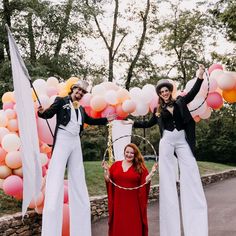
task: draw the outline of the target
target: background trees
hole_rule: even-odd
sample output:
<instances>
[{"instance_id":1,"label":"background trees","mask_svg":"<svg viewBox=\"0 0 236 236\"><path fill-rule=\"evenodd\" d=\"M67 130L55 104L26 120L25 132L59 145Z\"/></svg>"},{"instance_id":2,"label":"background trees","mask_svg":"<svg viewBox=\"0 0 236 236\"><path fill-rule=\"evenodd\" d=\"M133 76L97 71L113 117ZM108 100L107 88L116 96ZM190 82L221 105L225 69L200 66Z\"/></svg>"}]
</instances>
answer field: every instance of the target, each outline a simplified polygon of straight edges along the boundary
<instances>
[{"instance_id":1,"label":"background trees","mask_svg":"<svg viewBox=\"0 0 236 236\"><path fill-rule=\"evenodd\" d=\"M236 30L236 19L235 14L236 0L219 0L215 5L207 0L197 1L196 7L192 9L182 7L185 0L171 1L159 1L147 0L143 1L133 0L125 1L113 0L65 0L60 2L40 0L0 0L0 94L13 89L12 85L8 45L5 28L5 24L8 24L18 44L32 79L55 76L61 79L67 79L71 76L78 76L89 81L94 85L104 81L113 81L124 87L141 86L147 83L155 84L161 78L171 75L173 79L178 80L181 88L194 74L196 69L195 64L185 59L201 62L209 66L215 60L225 65L228 70L235 71L236 61L235 52ZM235 132L235 105L226 105L223 110L214 112L211 119L198 125L198 156L215 160L222 161L222 152L225 156L224 161L230 161L230 156L236 156L232 138ZM226 53L218 53L217 48L217 43L215 39L219 35L223 35L227 41L231 43L231 50ZM147 132L148 137L153 143L157 143L159 136L157 128ZM84 143L85 147L91 145L87 141L95 137L96 130L92 129L88 133ZM95 143L104 144L103 151L105 146L104 132ZM86 159L94 155L97 159L101 154L87 152ZM171 73L167 72L174 67ZM208 45L211 38L211 46Z\"/></svg>"}]
</instances>

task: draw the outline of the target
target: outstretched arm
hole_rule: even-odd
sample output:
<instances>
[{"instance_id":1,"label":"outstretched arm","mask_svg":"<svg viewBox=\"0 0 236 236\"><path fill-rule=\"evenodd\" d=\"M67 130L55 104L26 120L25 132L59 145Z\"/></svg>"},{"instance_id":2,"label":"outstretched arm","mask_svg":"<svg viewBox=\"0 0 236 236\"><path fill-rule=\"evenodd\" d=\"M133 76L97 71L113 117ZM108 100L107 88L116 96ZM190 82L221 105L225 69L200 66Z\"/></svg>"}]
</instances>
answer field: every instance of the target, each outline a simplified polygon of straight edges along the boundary
<instances>
[{"instance_id":1,"label":"outstretched arm","mask_svg":"<svg viewBox=\"0 0 236 236\"><path fill-rule=\"evenodd\" d=\"M49 119L53 117L58 111L60 108L61 110L61 98L59 97L57 97L52 105L48 108L44 110L41 105L38 108L38 116L41 118L45 119Z\"/></svg>"},{"instance_id":2,"label":"outstretched arm","mask_svg":"<svg viewBox=\"0 0 236 236\"><path fill-rule=\"evenodd\" d=\"M145 121L136 121L133 123L133 127L136 128L149 128L155 125L156 123L157 125L158 120L156 115L155 112L155 110L151 118L149 119L151 120Z\"/></svg>"}]
</instances>

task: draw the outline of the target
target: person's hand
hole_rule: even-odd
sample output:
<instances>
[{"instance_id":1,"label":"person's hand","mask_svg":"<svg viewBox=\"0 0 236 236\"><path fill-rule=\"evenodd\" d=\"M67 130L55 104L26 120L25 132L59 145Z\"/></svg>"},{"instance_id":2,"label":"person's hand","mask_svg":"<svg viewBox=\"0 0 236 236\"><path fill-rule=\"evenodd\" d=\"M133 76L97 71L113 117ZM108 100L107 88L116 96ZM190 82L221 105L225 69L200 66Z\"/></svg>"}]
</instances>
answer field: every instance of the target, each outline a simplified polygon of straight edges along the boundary
<instances>
[{"instance_id":1,"label":"person's hand","mask_svg":"<svg viewBox=\"0 0 236 236\"><path fill-rule=\"evenodd\" d=\"M117 118L117 114L110 114L106 116L106 117L108 121L109 122L110 122L116 119Z\"/></svg>"},{"instance_id":2,"label":"person's hand","mask_svg":"<svg viewBox=\"0 0 236 236\"><path fill-rule=\"evenodd\" d=\"M103 160L101 165L104 170L104 172L109 170L109 167L108 163L104 160Z\"/></svg>"},{"instance_id":3,"label":"person's hand","mask_svg":"<svg viewBox=\"0 0 236 236\"><path fill-rule=\"evenodd\" d=\"M154 174L156 171L158 167L158 163L154 163L154 165L152 167L151 171L153 175L154 175Z\"/></svg>"},{"instance_id":4,"label":"person's hand","mask_svg":"<svg viewBox=\"0 0 236 236\"><path fill-rule=\"evenodd\" d=\"M127 125L132 124L133 126L134 122L134 121L130 119L126 120L122 120L122 122L121 120L122 124Z\"/></svg>"},{"instance_id":5,"label":"person's hand","mask_svg":"<svg viewBox=\"0 0 236 236\"><path fill-rule=\"evenodd\" d=\"M38 108L38 112L41 113L45 112L44 111L44 108L40 105Z\"/></svg>"},{"instance_id":6,"label":"person's hand","mask_svg":"<svg viewBox=\"0 0 236 236\"><path fill-rule=\"evenodd\" d=\"M205 70L205 66L203 64L199 64L198 74L198 78L200 79L204 79L203 74L204 76Z\"/></svg>"}]
</instances>

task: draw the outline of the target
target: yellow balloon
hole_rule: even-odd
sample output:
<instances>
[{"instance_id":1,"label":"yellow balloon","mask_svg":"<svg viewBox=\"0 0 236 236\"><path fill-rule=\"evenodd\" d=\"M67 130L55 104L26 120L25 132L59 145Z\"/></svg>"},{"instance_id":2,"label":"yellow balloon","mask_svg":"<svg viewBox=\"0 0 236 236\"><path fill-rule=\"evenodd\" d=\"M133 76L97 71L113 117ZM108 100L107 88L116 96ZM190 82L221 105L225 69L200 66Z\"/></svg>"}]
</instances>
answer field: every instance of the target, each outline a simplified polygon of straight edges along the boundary
<instances>
[{"instance_id":1,"label":"yellow balloon","mask_svg":"<svg viewBox=\"0 0 236 236\"><path fill-rule=\"evenodd\" d=\"M78 82L79 78L75 77L71 77L65 82L66 88L67 89L65 90L70 91L71 86L76 83Z\"/></svg>"},{"instance_id":2,"label":"yellow balloon","mask_svg":"<svg viewBox=\"0 0 236 236\"><path fill-rule=\"evenodd\" d=\"M236 89L231 89L233 90L224 90L222 94L225 101L229 102L227 103L232 103L236 102Z\"/></svg>"}]
</instances>

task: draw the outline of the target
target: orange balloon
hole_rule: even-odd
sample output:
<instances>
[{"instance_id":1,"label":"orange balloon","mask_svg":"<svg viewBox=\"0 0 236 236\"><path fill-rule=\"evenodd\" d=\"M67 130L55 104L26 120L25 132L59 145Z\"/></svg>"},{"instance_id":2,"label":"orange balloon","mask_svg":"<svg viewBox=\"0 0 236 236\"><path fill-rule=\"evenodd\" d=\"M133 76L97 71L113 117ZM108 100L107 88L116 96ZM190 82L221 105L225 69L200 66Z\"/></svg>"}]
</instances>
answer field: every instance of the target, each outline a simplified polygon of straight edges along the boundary
<instances>
[{"instance_id":1,"label":"orange balloon","mask_svg":"<svg viewBox=\"0 0 236 236\"><path fill-rule=\"evenodd\" d=\"M200 122L201 118L199 116L195 116L194 119L194 120L196 123Z\"/></svg>"},{"instance_id":2,"label":"orange balloon","mask_svg":"<svg viewBox=\"0 0 236 236\"><path fill-rule=\"evenodd\" d=\"M232 103L236 102L236 89L231 89L233 90L226 90L228 91L224 90L222 94L222 95L225 101L229 102L227 103Z\"/></svg>"},{"instance_id":3,"label":"orange balloon","mask_svg":"<svg viewBox=\"0 0 236 236\"><path fill-rule=\"evenodd\" d=\"M44 195L41 191L36 201L33 199L31 201L29 205L29 208L36 208L38 206L42 205L44 200Z\"/></svg>"},{"instance_id":4,"label":"orange balloon","mask_svg":"<svg viewBox=\"0 0 236 236\"><path fill-rule=\"evenodd\" d=\"M14 96L13 92L7 92L3 94L2 99L2 103L9 102L14 102Z\"/></svg>"},{"instance_id":5,"label":"orange balloon","mask_svg":"<svg viewBox=\"0 0 236 236\"><path fill-rule=\"evenodd\" d=\"M63 219L62 232L62 236L70 236L70 223L69 210L69 206L68 204L64 204L63 207Z\"/></svg>"},{"instance_id":6,"label":"orange balloon","mask_svg":"<svg viewBox=\"0 0 236 236\"><path fill-rule=\"evenodd\" d=\"M0 149L0 166L3 165L5 165L5 158L7 153L1 146Z\"/></svg>"}]
</instances>

